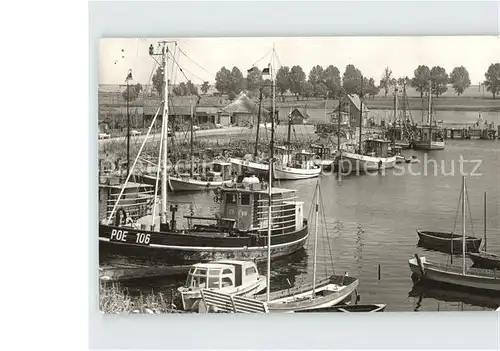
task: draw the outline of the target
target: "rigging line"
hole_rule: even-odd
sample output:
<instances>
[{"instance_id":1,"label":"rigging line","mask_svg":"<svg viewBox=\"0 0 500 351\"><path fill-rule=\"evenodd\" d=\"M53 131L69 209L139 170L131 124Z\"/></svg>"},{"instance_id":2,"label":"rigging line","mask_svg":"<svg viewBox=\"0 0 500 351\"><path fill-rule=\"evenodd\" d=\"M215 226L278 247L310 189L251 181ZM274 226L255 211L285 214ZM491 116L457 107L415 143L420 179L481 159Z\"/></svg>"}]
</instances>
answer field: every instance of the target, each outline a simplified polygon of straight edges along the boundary
<instances>
[{"instance_id":1,"label":"rigging line","mask_svg":"<svg viewBox=\"0 0 500 351\"><path fill-rule=\"evenodd\" d=\"M171 72L170 76L173 77L174 77L174 71L175 65L172 64ZM174 51L173 56L175 57L177 50L177 43L175 43Z\"/></svg>"},{"instance_id":2,"label":"rigging line","mask_svg":"<svg viewBox=\"0 0 500 351\"><path fill-rule=\"evenodd\" d=\"M460 195L458 201L456 213L453 227L452 231L452 235L453 233L454 235L456 228L458 213L460 208L460 204L462 197L462 192L460 192Z\"/></svg>"},{"instance_id":3,"label":"rigging line","mask_svg":"<svg viewBox=\"0 0 500 351\"><path fill-rule=\"evenodd\" d=\"M468 191L467 184L465 184L465 191L467 194L466 198L467 202L467 206L469 211L470 224L473 236L474 234L473 222L472 218L471 209L469 201Z\"/></svg>"},{"instance_id":4,"label":"rigging line","mask_svg":"<svg viewBox=\"0 0 500 351\"><path fill-rule=\"evenodd\" d=\"M269 51L253 64L252 67L256 66L257 64L258 63L264 59L267 55L270 55L268 54L274 50L272 49L269 50Z\"/></svg>"},{"instance_id":5,"label":"rigging line","mask_svg":"<svg viewBox=\"0 0 500 351\"><path fill-rule=\"evenodd\" d=\"M202 79L194 74L188 70L184 68L185 69L183 69L175 58L172 58L174 62L178 67L180 72L181 72L187 81L191 81L189 80L184 71L186 71L191 74L198 79L203 82L204 82L203 79Z\"/></svg>"},{"instance_id":6,"label":"rigging line","mask_svg":"<svg viewBox=\"0 0 500 351\"><path fill-rule=\"evenodd\" d=\"M328 245L329 252L331 264L332 264L333 272L334 273L335 273L334 264L333 253L331 245L328 234L327 227L327 223L326 214L324 208L324 206L322 206L322 214L325 227L325 235ZM323 198L321 194L320 195L320 203L323 204Z\"/></svg>"},{"instance_id":7,"label":"rigging line","mask_svg":"<svg viewBox=\"0 0 500 351\"><path fill-rule=\"evenodd\" d=\"M210 72L203 67L191 58L179 47L180 52L185 56L199 67L205 71L206 72L215 77L216 77L216 75Z\"/></svg>"}]
</instances>

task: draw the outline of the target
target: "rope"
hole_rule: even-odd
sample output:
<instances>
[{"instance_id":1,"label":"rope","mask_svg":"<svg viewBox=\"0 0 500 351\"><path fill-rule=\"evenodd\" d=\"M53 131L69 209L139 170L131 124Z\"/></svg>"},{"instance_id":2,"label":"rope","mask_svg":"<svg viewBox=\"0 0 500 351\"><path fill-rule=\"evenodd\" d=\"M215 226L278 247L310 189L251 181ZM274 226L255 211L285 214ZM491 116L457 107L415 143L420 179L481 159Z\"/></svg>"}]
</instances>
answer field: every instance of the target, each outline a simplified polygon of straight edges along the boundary
<instances>
[{"instance_id":1,"label":"rope","mask_svg":"<svg viewBox=\"0 0 500 351\"><path fill-rule=\"evenodd\" d=\"M459 209L460 209L460 204L462 197L462 193L461 191L459 197L457 207L455 218L455 219L452 231L452 235L453 234L455 233L457 221Z\"/></svg>"},{"instance_id":2,"label":"rope","mask_svg":"<svg viewBox=\"0 0 500 351\"><path fill-rule=\"evenodd\" d=\"M470 222L472 233L473 237L474 235L474 230L472 217L470 204L469 202L469 198L468 193L467 184L465 184L465 191L467 195L466 197L467 201L467 205L469 213Z\"/></svg>"},{"instance_id":3,"label":"rope","mask_svg":"<svg viewBox=\"0 0 500 351\"><path fill-rule=\"evenodd\" d=\"M268 55L270 55L268 54L274 50L272 49L271 49L267 52L265 52L267 53L263 56L252 65L252 66L256 66L257 62L258 63Z\"/></svg>"},{"instance_id":4,"label":"rope","mask_svg":"<svg viewBox=\"0 0 500 351\"><path fill-rule=\"evenodd\" d=\"M209 74L214 77L216 77L216 75L210 72L203 67L191 58L180 48L179 47L179 51L190 60L199 67L203 70Z\"/></svg>"},{"instance_id":5,"label":"rope","mask_svg":"<svg viewBox=\"0 0 500 351\"><path fill-rule=\"evenodd\" d=\"M325 236L327 240L329 252L328 251L331 262L333 271L333 274L335 274L334 264L333 253L331 245L329 238L327 234L327 224L326 215L323 204L323 198L320 192L320 200L322 213L324 226L325 226L325 231L326 235ZM325 269L328 276L328 270L326 265L325 264Z\"/></svg>"}]
</instances>

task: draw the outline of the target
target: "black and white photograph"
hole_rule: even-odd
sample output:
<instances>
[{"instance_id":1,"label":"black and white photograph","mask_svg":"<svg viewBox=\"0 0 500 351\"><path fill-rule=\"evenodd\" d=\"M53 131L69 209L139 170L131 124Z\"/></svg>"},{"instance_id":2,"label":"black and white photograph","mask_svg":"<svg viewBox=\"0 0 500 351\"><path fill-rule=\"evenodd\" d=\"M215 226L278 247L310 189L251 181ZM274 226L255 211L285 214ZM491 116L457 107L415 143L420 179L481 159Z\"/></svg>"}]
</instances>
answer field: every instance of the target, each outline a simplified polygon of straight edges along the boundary
<instances>
[{"instance_id":1,"label":"black and white photograph","mask_svg":"<svg viewBox=\"0 0 500 351\"><path fill-rule=\"evenodd\" d=\"M498 37L493 36L375 37L100 38L98 104L98 188L99 308L104 314L223 313L263 313L496 311L500 306L500 47Z\"/></svg>"}]
</instances>

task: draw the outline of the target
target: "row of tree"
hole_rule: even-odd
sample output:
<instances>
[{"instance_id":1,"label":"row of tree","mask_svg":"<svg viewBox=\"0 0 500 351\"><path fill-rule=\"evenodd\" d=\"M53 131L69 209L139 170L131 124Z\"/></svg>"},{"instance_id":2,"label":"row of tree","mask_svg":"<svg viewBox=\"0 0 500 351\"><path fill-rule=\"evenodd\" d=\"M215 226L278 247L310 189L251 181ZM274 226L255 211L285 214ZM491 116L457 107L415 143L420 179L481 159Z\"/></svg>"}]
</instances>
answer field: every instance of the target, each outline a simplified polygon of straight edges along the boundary
<instances>
[{"instance_id":1,"label":"row of tree","mask_svg":"<svg viewBox=\"0 0 500 351\"><path fill-rule=\"evenodd\" d=\"M319 65L314 66L310 71L307 77L301 66L297 65L290 68L286 66L281 67L276 73L276 94L281 96L283 100L287 91L298 97L335 98L341 93L356 94L364 96L375 97L383 88L386 98L393 87L406 85L415 88L420 94L422 98L429 90L429 83L432 83L431 93L438 97L448 90L448 84L451 84L455 92L459 97L471 84L468 70L463 66L455 67L449 75L444 68L437 66L430 68L425 65L420 65L415 69L413 77L394 77L391 69L387 67L383 70L382 78L377 86L374 79L363 77L361 71L353 65L349 63L341 77L338 67L331 65L325 68ZM220 94L228 94L230 99L245 90L252 97L258 96L261 89L264 97L269 97L271 93L271 80L263 78L262 71L255 67L247 71L246 78L237 66L230 70L223 66L217 73L215 79L215 87ZM484 85L494 98L500 93L500 63L495 63L490 65L485 75ZM186 83L181 83L173 88L173 94L178 95L185 95L198 94L198 90L190 80ZM162 73L160 67L153 77L152 81L157 92L162 93ZM207 93L210 87L209 82L204 82L200 89L203 93ZM361 87L361 77L363 78L363 83Z\"/></svg>"}]
</instances>

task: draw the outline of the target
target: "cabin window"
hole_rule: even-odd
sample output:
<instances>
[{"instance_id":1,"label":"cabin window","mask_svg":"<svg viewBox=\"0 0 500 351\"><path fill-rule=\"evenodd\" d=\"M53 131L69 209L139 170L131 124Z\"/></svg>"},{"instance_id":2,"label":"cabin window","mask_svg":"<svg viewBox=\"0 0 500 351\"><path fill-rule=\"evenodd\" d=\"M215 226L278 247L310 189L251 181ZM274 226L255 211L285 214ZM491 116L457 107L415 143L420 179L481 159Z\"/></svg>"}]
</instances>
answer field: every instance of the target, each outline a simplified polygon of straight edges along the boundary
<instances>
[{"instance_id":1,"label":"cabin window","mask_svg":"<svg viewBox=\"0 0 500 351\"><path fill-rule=\"evenodd\" d=\"M241 194L241 205L250 205L250 194Z\"/></svg>"},{"instance_id":2,"label":"cabin window","mask_svg":"<svg viewBox=\"0 0 500 351\"><path fill-rule=\"evenodd\" d=\"M198 268L198 270L196 272L197 275L206 275L207 273L207 272L206 268Z\"/></svg>"},{"instance_id":3,"label":"cabin window","mask_svg":"<svg viewBox=\"0 0 500 351\"><path fill-rule=\"evenodd\" d=\"M237 202L236 198L236 194L226 194L226 204L236 204Z\"/></svg>"},{"instance_id":4,"label":"cabin window","mask_svg":"<svg viewBox=\"0 0 500 351\"><path fill-rule=\"evenodd\" d=\"M220 164L213 164L213 171L216 172L222 172L222 168Z\"/></svg>"},{"instance_id":5,"label":"cabin window","mask_svg":"<svg viewBox=\"0 0 500 351\"><path fill-rule=\"evenodd\" d=\"M193 280L192 276L190 275L188 275L187 280L185 285L188 289L189 288L192 286Z\"/></svg>"},{"instance_id":6,"label":"cabin window","mask_svg":"<svg viewBox=\"0 0 500 351\"><path fill-rule=\"evenodd\" d=\"M245 275L248 275L246 276L256 274L257 272L255 267L248 267L250 268L246 268L245 273Z\"/></svg>"},{"instance_id":7,"label":"cabin window","mask_svg":"<svg viewBox=\"0 0 500 351\"><path fill-rule=\"evenodd\" d=\"M218 269L210 269L209 272L209 276L218 276L220 272L220 270Z\"/></svg>"},{"instance_id":8,"label":"cabin window","mask_svg":"<svg viewBox=\"0 0 500 351\"><path fill-rule=\"evenodd\" d=\"M224 277L222 280L222 284L221 288L232 286L233 286L233 282L231 278L229 277Z\"/></svg>"},{"instance_id":9,"label":"cabin window","mask_svg":"<svg viewBox=\"0 0 500 351\"><path fill-rule=\"evenodd\" d=\"M218 289L219 287L219 278L217 277L209 277L208 280L208 288L214 288Z\"/></svg>"},{"instance_id":10,"label":"cabin window","mask_svg":"<svg viewBox=\"0 0 500 351\"><path fill-rule=\"evenodd\" d=\"M194 287L205 288L206 288L206 277L194 277Z\"/></svg>"},{"instance_id":11,"label":"cabin window","mask_svg":"<svg viewBox=\"0 0 500 351\"><path fill-rule=\"evenodd\" d=\"M232 274L232 271L231 270L226 268L227 269L224 269L222 274Z\"/></svg>"}]
</instances>

